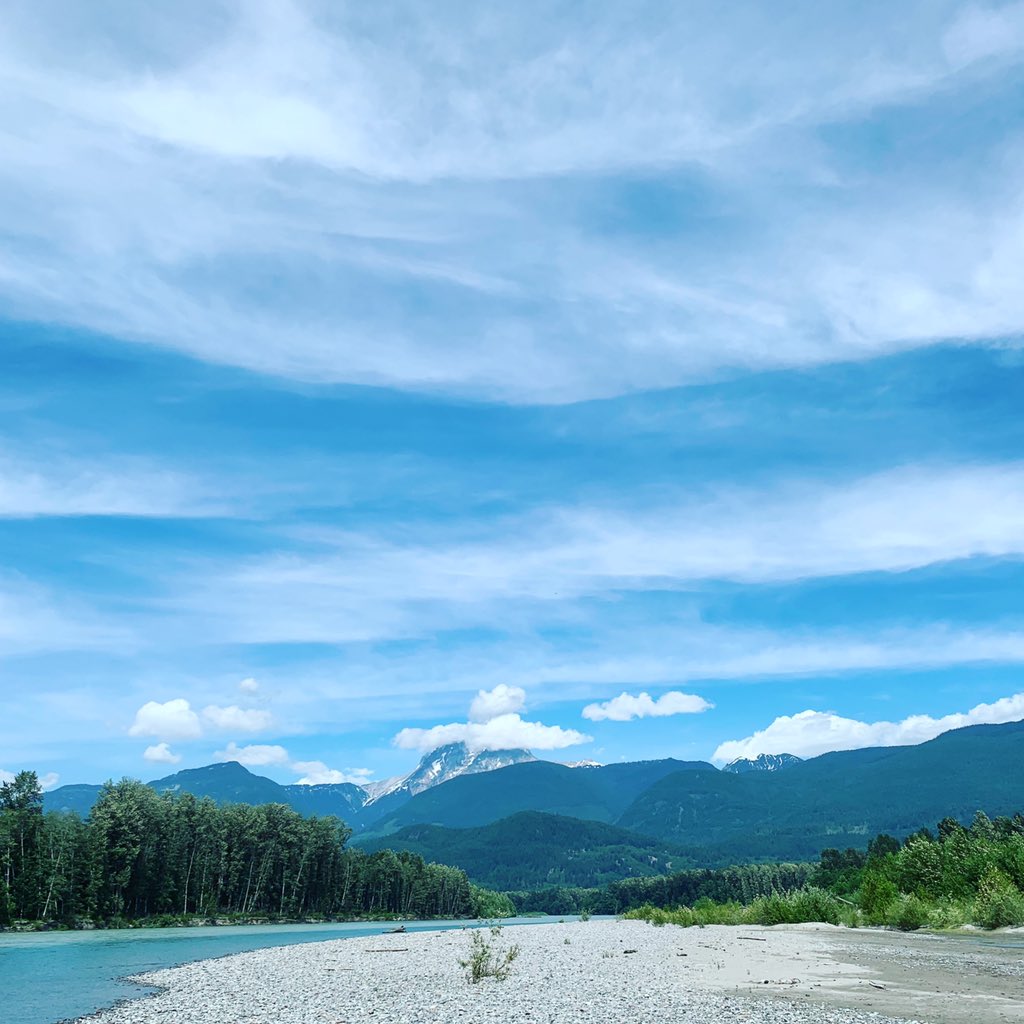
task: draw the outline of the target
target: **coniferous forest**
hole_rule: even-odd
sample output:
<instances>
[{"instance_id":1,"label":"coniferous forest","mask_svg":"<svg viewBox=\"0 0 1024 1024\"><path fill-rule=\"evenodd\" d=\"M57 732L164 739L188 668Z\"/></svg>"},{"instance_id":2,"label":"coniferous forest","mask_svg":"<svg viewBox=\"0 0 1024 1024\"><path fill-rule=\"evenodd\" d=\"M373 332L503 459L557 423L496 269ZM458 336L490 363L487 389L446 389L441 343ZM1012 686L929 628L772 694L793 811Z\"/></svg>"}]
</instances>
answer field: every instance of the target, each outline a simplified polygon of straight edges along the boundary
<instances>
[{"instance_id":1,"label":"coniferous forest","mask_svg":"<svg viewBox=\"0 0 1024 1024\"><path fill-rule=\"evenodd\" d=\"M335 817L305 817L283 804L221 804L186 793L161 793L133 779L106 784L87 821L72 813L44 812L36 774L24 771L0 787L0 928L21 920L70 926L217 920L500 917L518 913L606 913L645 917L658 923L775 923L817 920L902 928L1024 925L1024 816L989 818L979 811L970 827L950 818L901 840L880 834L865 851L826 849L817 864L757 864L718 869L693 869L652 877L630 877L592 888L553 886L501 894L473 885L463 869L427 862L416 853L383 849L370 853L346 846L351 830Z\"/></svg>"},{"instance_id":2,"label":"coniferous forest","mask_svg":"<svg viewBox=\"0 0 1024 1024\"><path fill-rule=\"evenodd\" d=\"M106 785L87 822L73 814L42 812L42 795L35 772L22 772L0 788L0 927L17 920L106 925L166 919L311 918L345 919L369 917L451 918L500 915L512 912L506 899L472 885L463 870L426 862L414 854L389 851L368 854L345 847L351 831L339 819L306 817L283 805L219 804L187 794L160 794L134 779Z\"/></svg>"}]
</instances>

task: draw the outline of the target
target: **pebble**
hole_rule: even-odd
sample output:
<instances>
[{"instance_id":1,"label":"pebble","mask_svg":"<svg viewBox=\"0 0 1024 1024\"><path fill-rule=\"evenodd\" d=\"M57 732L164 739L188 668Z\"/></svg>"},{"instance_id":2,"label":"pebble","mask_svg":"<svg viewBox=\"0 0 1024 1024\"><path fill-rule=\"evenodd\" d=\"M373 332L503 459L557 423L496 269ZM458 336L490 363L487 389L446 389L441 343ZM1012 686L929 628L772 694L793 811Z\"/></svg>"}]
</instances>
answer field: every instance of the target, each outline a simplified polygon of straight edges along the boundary
<instances>
[{"instance_id":1,"label":"pebble","mask_svg":"<svg viewBox=\"0 0 1024 1024\"><path fill-rule=\"evenodd\" d=\"M688 982L686 961L678 959L678 931L627 920L505 928L493 941L499 949L517 945L521 948L507 979L470 984L458 960L467 958L470 940L468 932L425 932L401 936L404 952L378 953L389 945L389 936L330 941L258 950L141 975L138 981L162 988L159 994L102 1011L88 1019L95 1024L438 1024L669 1024L899 1024L880 1014L720 993Z\"/></svg>"}]
</instances>

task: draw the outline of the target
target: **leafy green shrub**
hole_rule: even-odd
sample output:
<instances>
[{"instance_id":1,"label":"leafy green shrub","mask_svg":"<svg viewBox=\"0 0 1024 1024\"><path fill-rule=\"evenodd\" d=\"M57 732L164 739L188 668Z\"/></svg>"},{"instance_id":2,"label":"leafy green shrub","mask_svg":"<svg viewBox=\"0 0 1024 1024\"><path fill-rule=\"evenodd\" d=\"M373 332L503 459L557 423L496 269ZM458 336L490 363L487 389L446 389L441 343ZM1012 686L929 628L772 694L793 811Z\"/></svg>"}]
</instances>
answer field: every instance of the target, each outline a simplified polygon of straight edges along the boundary
<instances>
[{"instance_id":1,"label":"leafy green shrub","mask_svg":"<svg viewBox=\"0 0 1024 1024\"><path fill-rule=\"evenodd\" d=\"M475 985L490 976L502 982L508 977L513 963L519 955L520 947L516 944L504 950L497 945L501 932L501 926L494 926L489 929L490 939L486 938L482 929L472 931L469 959L459 961L460 966L467 970L467 981Z\"/></svg>"},{"instance_id":2,"label":"leafy green shrub","mask_svg":"<svg viewBox=\"0 0 1024 1024\"><path fill-rule=\"evenodd\" d=\"M747 909L740 903L733 901L718 903L706 898L695 901L691 912L694 924L699 926L714 925L734 925L748 923Z\"/></svg>"},{"instance_id":3,"label":"leafy green shrub","mask_svg":"<svg viewBox=\"0 0 1024 1024\"><path fill-rule=\"evenodd\" d=\"M470 884L470 897L473 909L473 916L479 919L489 920L515 916L515 906L507 895L485 889L474 884Z\"/></svg>"},{"instance_id":4,"label":"leafy green shrub","mask_svg":"<svg viewBox=\"0 0 1024 1024\"><path fill-rule=\"evenodd\" d=\"M961 928L972 920L971 906L961 901L947 898L942 898L930 906L927 927L938 930L953 930Z\"/></svg>"},{"instance_id":5,"label":"leafy green shrub","mask_svg":"<svg viewBox=\"0 0 1024 1024\"><path fill-rule=\"evenodd\" d=\"M777 893L755 900L749 909L748 918L750 922L769 926L781 924L816 922L840 924L841 905L834 895L815 886L793 892L782 894Z\"/></svg>"},{"instance_id":6,"label":"leafy green shrub","mask_svg":"<svg viewBox=\"0 0 1024 1024\"><path fill-rule=\"evenodd\" d=\"M858 907L843 905L840 912L840 923L845 927L853 929L861 927L864 923L862 913Z\"/></svg>"},{"instance_id":7,"label":"leafy green shrub","mask_svg":"<svg viewBox=\"0 0 1024 1024\"><path fill-rule=\"evenodd\" d=\"M886 922L890 909L900 896L894 882L878 872L867 871L859 896L859 905L870 924L881 924Z\"/></svg>"},{"instance_id":8,"label":"leafy green shrub","mask_svg":"<svg viewBox=\"0 0 1024 1024\"><path fill-rule=\"evenodd\" d=\"M1024 895L1003 872L996 868L991 868L982 879L974 907L974 922L983 927L989 929L1017 926L1024 924Z\"/></svg>"},{"instance_id":9,"label":"leafy green shrub","mask_svg":"<svg viewBox=\"0 0 1024 1024\"><path fill-rule=\"evenodd\" d=\"M623 920L640 920L645 921L655 926L663 926L668 923L684 927L690 927L697 923L694 913L686 907L668 910L655 907L650 904L645 904L622 915Z\"/></svg>"},{"instance_id":10,"label":"leafy green shrub","mask_svg":"<svg viewBox=\"0 0 1024 1024\"><path fill-rule=\"evenodd\" d=\"M902 895L888 908L885 923L901 931L915 931L929 924L929 907L922 899L915 895Z\"/></svg>"}]
</instances>

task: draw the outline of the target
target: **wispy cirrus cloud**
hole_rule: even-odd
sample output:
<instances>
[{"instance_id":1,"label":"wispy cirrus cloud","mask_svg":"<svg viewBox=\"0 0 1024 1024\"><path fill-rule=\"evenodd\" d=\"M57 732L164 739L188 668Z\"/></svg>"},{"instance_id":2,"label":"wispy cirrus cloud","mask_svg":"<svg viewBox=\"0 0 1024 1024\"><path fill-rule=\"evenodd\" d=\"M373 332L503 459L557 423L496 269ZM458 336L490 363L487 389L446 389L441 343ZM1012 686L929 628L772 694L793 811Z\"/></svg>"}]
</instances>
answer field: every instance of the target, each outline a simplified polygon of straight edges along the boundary
<instances>
[{"instance_id":1,"label":"wispy cirrus cloud","mask_svg":"<svg viewBox=\"0 0 1024 1024\"><path fill-rule=\"evenodd\" d=\"M1015 271L1021 259L1019 167L997 131L973 140L972 174L948 173L927 154L898 175L872 174L870 154L830 145L821 132L974 89L995 50L1005 68L1021 58L1016 10L926 4L909 15L886 9L775 19L754 3L733 8L728 24L700 7L622 17L613 7L597 8L584 26L568 7L497 13L405 10L398 33L391 19L308 3L191 5L181 28L150 9L55 30L23 6L0 34L9 104L0 108L7 146L1 172L12 255L0 262L0 292L15 315L61 321L216 362L300 380L378 384L532 402L563 401L713 378L728 370L798 366L869 357L947 339L1006 339L1024 325ZM639 174L660 186L673 230L654 233L620 186ZM692 208L693 194L718 219L714 238ZM627 227L608 240L608 209Z\"/></svg>"},{"instance_id":2,"label":"wispy cirrus cloud","mask_svg":"<svg viewBox=\"0 0 1024 1024\"><path fill-rule=\"evenodd\" d=\"M18 574L0 575L0 659L68 651L117 651L128 652L136 650L139 639L132 625L114 617L103 615L79 595L61 593Z\"/></svg>"},{"instance_id":3,"label":"wispy cirrus cloud","mask_svg":"<svg viewBox=\"0 0 1024 1024\"><path fill-rule=\"evenodd\" d=\"M58 453L41 448L28 452L0 448L0 518L20 519L83 516L192 518L226 513L229 504L216 498L211 488L191 475L161 466L153 459L112 456L89 458Z\"/></svg>"},{"instance_id":4,"label":"wispy cirrus cloud","mask_svg":"<svg viewBox=\"0 0 1024 1024\"><path fill-rule=\"evenodd\" d=\"M522 625L561 614L578 615L579 603L616 594L681 589L718 581L774 584L868 573L897 573L970 558L1018 557L1024 553L1024 468L1018 463L987 465L905 467L840 483L792 482L764 490L734 488L701 495L693 491L653 508L580 507L539 511L478 526L473 541L442 527L423 527L420 539L406 526L401 541L382 534L314 530L291 540L303 547L225 564L212 563L202 576L179 581L178 615L236 642L358 642L396 636L413 636L501 621L504 608Z\"/></svg>"}]
</instances>

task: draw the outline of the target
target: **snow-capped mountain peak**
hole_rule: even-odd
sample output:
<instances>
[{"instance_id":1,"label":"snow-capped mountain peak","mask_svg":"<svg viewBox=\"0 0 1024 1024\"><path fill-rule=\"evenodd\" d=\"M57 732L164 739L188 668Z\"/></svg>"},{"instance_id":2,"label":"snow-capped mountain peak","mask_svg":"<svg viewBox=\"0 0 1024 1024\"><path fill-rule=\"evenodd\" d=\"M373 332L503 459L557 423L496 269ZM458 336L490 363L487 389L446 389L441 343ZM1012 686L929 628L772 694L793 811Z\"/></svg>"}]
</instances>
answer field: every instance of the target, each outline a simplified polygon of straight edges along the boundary
<instances>
[{"instance_id":1,"label":"snow-capped mountain peak","mask_svg":"<svg viewBox=\"0 0 1024 1024\"><path fill-rule=\"evenodd\" d=\"M521 749L471 751L463 741L442 746L424 755L415 769L406 775L397 777L365 787L369 795L368 804L394 793L402 793L410 797L462 775L491 771L514 764L537 760L529 751Z\"/></svg>"},{"instance_id":2,"label":"snow-capped mountain peak","mask_svg":"<svg viewBox=\"0 0 1024 1024\"><path fill-rule=\"evenodd\" d=\"M802 762L802 758L788 753L774 754L766 754L762 753L755 758L739 758L726 765L722 770L734 774L743 774L751 772L775 772Z\"/></svg>"}]
</instances>

